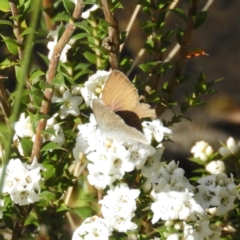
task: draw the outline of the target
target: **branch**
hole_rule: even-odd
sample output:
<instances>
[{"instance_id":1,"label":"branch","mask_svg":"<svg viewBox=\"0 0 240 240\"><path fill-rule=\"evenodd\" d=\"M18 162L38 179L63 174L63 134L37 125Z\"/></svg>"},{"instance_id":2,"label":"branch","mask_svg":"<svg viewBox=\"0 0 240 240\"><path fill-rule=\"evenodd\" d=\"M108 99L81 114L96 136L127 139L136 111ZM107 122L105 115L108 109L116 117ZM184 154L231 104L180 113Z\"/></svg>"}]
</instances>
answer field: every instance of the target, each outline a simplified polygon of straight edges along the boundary
<instances>
[{"instance_id":1,"label":"branch","mask_svg":"<svg viewBox=\"0 0 240 240\"><path fill-rule=\"evenodd\" d=\"M198 0L192 0L189 5L187 17L185 25L184 32L181 43L180 44L180 48L177 62L176 62L174 74L172 81L171 82L170 81L168 86L166 95L162 97L164 103L168 103L170 100L176 87L178 84L178 79L182 74L183 73L186 61L186 56L189 50L190 43L192 38L192 33L194 29L194 23L195 25L194 17L197 14ZM164 105L158 105L156 109L157 115L158 116L159 116L166 110L166 106Z\"/></svg>"},{"instance_id":2,"label":"branch","mask_svg":"<svg viewBox=\"0 0 240 240\"><path fill-rule=\"evenodd\" d=\"M108 37L103 40L103 47L107 50L109 51L109 58L110 64L112 69L118 69L119 63L119 33L118 24L115 18L111 12L107 0L101 0L102 6L106 21L110 23L111 26L108 27Z\"/></svg>"},{"instance_id":3,"label":"branch","mask_svg":"<svg viewBox=\"0 0 240 240\"><path fill-rule=\"evenodd\" d=\"M74 23L71 19L70 22L67 26L65 30L55 47L52 56L50 60L49 66L46 77L46 82L50 85L56 74L57 68L59 61L60 56L62 51L65 46L69 41L75 29ZM34 156L38 159L40 155L40 151L42 144L42 140L41 131L45 129L46 125L46 119L41 119L38 124L36 131L36 136L32 151L31 157L31 161L33 161ZM41 113L47 115L49 112L51 104L51 100L53 93L53 88L47 88L44 92L44 99L42 103L41 109ZM83 4L83 0L78 0L77 4L76 5L72 16L76 21L80 19L82 11Z\"/></svg>"},{"instance_id":4,"label":"branch","mask_svg":"<svg viewBox=\"0 0 240 240\"><path fill-rule=\"evenodd\" d=\"M17 18L13 20L14 24L14 33L18 43L19 44L18 49L19 59L21 60L23 56L22 47L23 42L23 38L21 36L21 23L20 23L18 18ZM15 17L20 14L18 12L17 3L19 1L14 0L10 0L9 2L13 18L14 17Z\"/></svg>"}]
</instances>

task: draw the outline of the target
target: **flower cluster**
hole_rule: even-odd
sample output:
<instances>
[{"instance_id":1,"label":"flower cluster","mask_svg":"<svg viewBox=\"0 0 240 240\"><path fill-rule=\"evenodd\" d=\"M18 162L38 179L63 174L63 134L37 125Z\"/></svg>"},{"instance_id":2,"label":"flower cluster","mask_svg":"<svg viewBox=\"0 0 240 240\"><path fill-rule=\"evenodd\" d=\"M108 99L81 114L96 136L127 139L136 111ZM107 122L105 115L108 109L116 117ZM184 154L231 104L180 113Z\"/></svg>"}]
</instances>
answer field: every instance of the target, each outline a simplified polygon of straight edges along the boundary
<instances>
[{"instance_id":1,"label":"flower cluster","mask_svg":"<svg viewBox=\"0 0 240 240\"><path fill-rule=\"evenodd\" d=\"M213 156L213 149L207 142L203 141L200 141L195 143L195 146L192 147L191 152L192 153L193 153L195 159L198 159L203 162L207 163L205 166L206 171L207 171L212 174L216 174L223 173L225 170L225 165L223 161L219 160L213 160L212 161L211 156ZM229 152L229 150L224 148L221 148L219 150L220 154L222 149L223 152Z\"/></svg>"},{"instance_id":2,"label":"flower cluster","mask_svg":"<svg viewBox=\"0 0 240 240\"><path fill-rule=\"evenodd\" d=\"M108 191L106 196L101 200L98 202L103 205L102 206L101 211L104 218L106 222L108 227L111 229L117 230L119 232L126 232L129 230L135 230L137 227L137 225L131 221L134 216L134 212L136 209L136 199L139 195L140 194L140 190L134 189L129 189L129 187L125 184L121 184L121 185L114 187L110 190Z\"/></svg>"},{"instance_id":3,"label":"flower cluster","mask_svg":"<svg viewBox=\"0 0 240 240\"><path fill-rule=\"evenodd\" d=\"M207 142L203 141L198 141L200 142L196 142L195 146L192 147L191 152L192 153L194 154L194 158L198 158L202 161L207 161L210 155L211 156L213 154L213 150L212 148Z\"/></svg>"},{"instance_id":4,"label":"flower cluster","mask_svg":"<svg viewBox=\"0 0 240 240\"><path fill-rule=\"evenodd\" d=\"M106 196L98 202L102 205L101 211L104 218L99 218L96 216L86 219L79 228L77 228L73 235L72 240L101 239L101 240L108 239L108 236L112 235L112 231L116 230L119 232L126 232L130 230L135 230L137 227L137 225L131 221L134 216L134 212L136 209L136 199L139 195L141 191L134 189L130 189L126 184L122 184L113 188L108 191Z\"/></svg>"},{"instance_id":5,"label":"flower cluster","mask_svg":"<svg viewBox=\"0 0 240 240\"><path fill-rule=\"evenodd\" d=\"M229 157L227 156L235 155L240 152L240 142L236 143L234 139L231 137L227 140L226 145L227 146L222 147L219 149L219 153L224 157Z\"/></svg>"},{"instance_id":6,"label":"flower cluster","mask_svg":"<svg viewBox=\"0 0 240 240\"><path fill-rule=\"evenodd\" d=\"M212 215L221 216L228 212L229 210L234 209L234 203L235 199L239 197L238 190L237 192L237 187L234 182L233 180L233 176L231 174L231 178L228 178L226 174L222 173L220 174L207 176L202 178L197 181L199 184L197 187L198 193L196 193L195 198L203 208L204 209L208 209L206 210L212 214Z\"/></svg>"},{"instance_id":7,"label":"flower cluster","mask_svg":"<svg viewBox=\"0 0 240 240\"><path fill-rule=\"evenodd\" d=\"M87 218L82 224L81 226L76 229L73 235L72 240L100 240L98 239L104 240L108 240L109 238L107 237L111 236L111 232L107 226L104 219L95 216L93 217Z\"/></svg>"},{"instance_id":8,"label":"flower cluster","mask_svg":"<svg viewBox=\"0 0 240 240\"><path fill-rule=\"evenodd\" d=\"M6 169L2 191L3 194L9 194L13 202L19 205L25 205L39 201L40 185L41 175L41 171L44 170L43 166L37 162L35 158L31 165L24 164L20 159L11 159L7 165ZM1 169L1 175L2 173L2 167Z\"/></svg>"}]
</instances>

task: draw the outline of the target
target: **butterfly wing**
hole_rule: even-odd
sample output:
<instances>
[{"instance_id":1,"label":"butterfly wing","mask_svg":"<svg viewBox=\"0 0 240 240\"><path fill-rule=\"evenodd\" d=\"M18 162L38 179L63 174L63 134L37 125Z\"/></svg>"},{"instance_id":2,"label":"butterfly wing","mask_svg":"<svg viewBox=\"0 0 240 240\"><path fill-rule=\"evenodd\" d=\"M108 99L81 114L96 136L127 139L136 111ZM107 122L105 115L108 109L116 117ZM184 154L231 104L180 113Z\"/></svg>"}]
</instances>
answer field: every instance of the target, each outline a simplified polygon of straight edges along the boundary
<instances>
[{"instance_id":1,"label":"butterfly wing","mask_svg":"<svg viewBox=\"0 0 240 240\"><path fill-rule=\"evenodd\" d=\"M110 74L104 87L102 95L102 99L105 105L107 106L115 112L122 111L131 111L135 112L138 116L140 118L150 117L151 118L156 118L156 115L154 110L150 108L151 107L147 104L139 103L139 96L137 90L129 80L122 72L115 70L113 70L111 74Z\"/></svg>"},{"instance_id":2,"label":"butterfly wing","mask_svg":"<svg viewBox=\"0 0 240 240\"><path fill-rule=\"evenodd\" d=\"M125 124L125 122L116 114L99 99L93 99L92 105L94 114L98 125L102 133L106 136L110 138L122 141L131 142L140 142L145 144L149 144L148 143L145 137L141 132L136 129Z\"/></svg>"}]
</instances>

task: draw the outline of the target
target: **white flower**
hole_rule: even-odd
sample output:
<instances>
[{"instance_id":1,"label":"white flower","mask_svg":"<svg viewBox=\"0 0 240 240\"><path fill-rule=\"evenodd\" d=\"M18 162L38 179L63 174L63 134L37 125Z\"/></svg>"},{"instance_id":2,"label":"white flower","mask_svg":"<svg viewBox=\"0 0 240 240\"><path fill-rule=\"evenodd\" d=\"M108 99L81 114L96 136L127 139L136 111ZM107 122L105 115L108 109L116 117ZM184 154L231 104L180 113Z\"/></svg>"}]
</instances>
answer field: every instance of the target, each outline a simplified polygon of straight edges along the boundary
<instances>
[{"instance_id":1,"label":"white flower","mask_svg":"<svg viewBox=\"0 0 240 240\"><path fill-rule=\"evenodd\" d=\"M98 202L103 205L102 206L101 211L102 209L102 214L106 221L109 227L121 232L125 232L129 230L133 230L137 228L137 225L131 222L132 217L134 217L134 212L136 209L136 198L140 195L140 191L136 189L129 189L129 188L126 184L122 184L120 185L115 187L108 191L106 196L101 200Z\"/></svg>"},{"instance_id":2,"label":"white flower","mask_svg":"<svg viewBox=\"0 0 240 240\"><path fill-rule=\"evenodd\" d=\"M186 224L188 223L183 222L184 226L184 236L186 240L199 240L208 239L208 238L212 233L212 232L209 227L209 221L201 221L197 220L195 224L194 222L194 225Z\"/></svg>"},{"instance_id":3,"label":"white flower","mask_svg":"<svg viewBox=\"0 0 240 240\"><path fill-rule=\"evenodd\" d=\"M200 183L198 184L206 186L209 191L214 192L216 187L216 177L218 176L214 175L210 175L210 176L203 177L198 180L197 183Z\"/></svg>"},{"instance_id":4,"label":"white flower","mask_svg":"<svg viewBox=\"0 0 240 240\"><path fill-rule=\"evenodd\" d=\"M90 15L90 13L96 10L97 8L98 10L98 5L94 4L91 8L83 12L81 16L83 19L88 19Z\"/></svg>"},{"instance_id":5,"label":"white flower","mask_svg":"<svg viewBox=\"0 0 240 240\"><path fill-rule=\"evenodd\" d=\"M14 129L17 135L18 136L22 138L25 137L32 137L34 135L33 128L32 124L30 120L30 116L26 117L25 118L25 113L22 113L20 116L20 118L18 122L14 123Z\"/></svg>"},{"instance_id":6,"label":"white flower","mask_svg":"<svg viewBox=\"0 0 240 240\"><path fill-rule=\"evenodd\" d=\"M238 145L236 144L234 139L231 137L229 138L228 139L226 145L226 147L222 147L219 149L219 153L224 157L228 157L228 156L237 154L238 153L240 149Z\"/></svg>"},{"instance_id":7,"label":"white flower","mask_svg":"<svg viewBox=\"0 0 240 240\"><path fill-rule=\"evenodd\" d=\"M92 99L97 97L97 96L101 95L102 91L108 77L111 72L104 71L102 70L98 70L95 74L89 77L88 81L86 81L83 88L81 88L81 92L84 99L87 105L87 106L91 106Z\"/></svg>"},{"instance_id":8,"label":"white flower","mask_svg":"<svg viewBox=\"0 0 240 240\"><path fill-rule=\"evenodd\" d=\"M102 219L96 216L90 218L88 218L82 223L80 227L79 227L75 230L73 235L72 240L108 240L109 238L112 234L110 230L107 226L104 219Z\"/></svg>"},{"instance_id":9,"label":"white flower","mask_svg":"<svg viewBox=\"0 0 240 240\"><path fill-rule=\"evenodd\" d=\"M180 238L179 234L175 233L170 235L169 235L166 240L179 240Z\"/></svg>"},{"instance_id":10,"label":"white flower","mask_svg":"<svg viewBox=\"0 0 240 240\"><path fill-rule=\"evenodd\" d=\"M211 232L212 230L212 234L206 239L211 240L219 240L222 233L222 228L219 226L213 225L215 224L210 224L210 227L209 225Z\"/></svg>"},{"instance_id":11,"label":"white flower","mask_svg":"<svg viewBox=\"0 0 240 240\"><path fill-rule=\"evenodd\" d=\"M217 186L215 191L216 195L219 199L220 201L220 205L218 206L215 214L218 216L224 215L226 213L232 209L234 209L234 202L236 198L236 196L229 194L229 193L225 187Z\"/></svg>"},{"instance_id":12,"label":"white flower","mask_svg":"<svg viewBox=\"0 0 240 240\"><path fill-rule=\"evenodd\" d=\"M141 172L144 177L148 178L152 176L153 176L154 172L157 172L160 168L162 165L161 161L160 160L164 149L163 147L161 148L157 148L155 154L149 157L142 168Z\"/></svg>"},{"instance_id":13,"label":"white flower","mask_svg":"<svg viewBox=\"0 0 240 240\"><path fill-rule=\"evenodd\" d=\"M152 156L156 151L151 145L147 145L136 143L132 143L134 144L129 145L131 144L128 145L129 158L129 162L133 163L138 170L142 168L146 161L148 157Z\"/></svg>"},{"instance_id":14,"label":"white flower","mask_svg":"<svg viewBox=\"0 0 240 240\"><path fill-rule=\"evenodd\" d=\"M215 160L217 161L212 161L205 166L205 168L208 172L212 174L216 174L221 173L225 171L225 166L224 162L220 160Z\"/></svg>"},{"instance_id":15,"label":"white flower","mask_svg":"<svg viewBox=\"0 0 240 240\"><path fill-rule=\"evenodd\" d=\"M40 172L44 169L42 165L37 163L37 161L34 157L34 161L31 165L23 164L20 159L11 159L8 164L6 168L6 172L2 192L4 193L8 193L14 203L21 205L26 205L30 203L34 203L40 199L38 195L40 192L40 183L41 177Z\"/></svg>"},{"instance_id":16,"label":"white flower","mask_svg":"<svg viewBox=\"0 0 240 240\"><path fill-rule=\"evenodd\" d=\"M82 97L78 96L72 96L72 95L69 90L66 90L63 94L62 98L60 99L57 97L53 96L52 101L52 102L56 103L57 102L62 102L62 106L61 104L59 115L61 119L66 118L69 114L75 116L79 116L80 114L79 106L82 102Z\"/></svg>"},{"instance_id":17,"label":"white flower","mask_svg":"<svg viewBox=\"0 0 240 240\"><path fill-rule=\"evenodd\" d=\"M193 194L188 192L189 191L181 192L172 191L168 192L161 192L157 194L157 200L151 205L151 209L153 212L152 224L156 223L159 219L166 220L178 220L176 219L184 220L188 220L195 217L195 215L201 215L205 212L204 211L201 206L197 203L193 197Z\"/></svg>"},{"instance_id":18,"label":"white flower","mask_svg":"<svg viewBox=\"0 0 240 240\"><path fill-rule=\"evenodd\" d=\"M4 204L4 202L1 198L0 201L0 219L2 219L3 215L3 211L2 211Z\"/></svg>"},{"instance_id":19,"label":"white flower","mask_svg":"<svg viewBox=\"0 0 240 240\"><path fill-rule=\"evenodd\" d=\"M144 135L145 135L149 143L151 143L152 137L153 135L157 142L161 142L163 140L164 136L168 136L172 134L172 131L168 128L164 127L162 123L159 119L155 120L151 121L153 122L146 122L146 121L142 123Z\"/></svg>"},{"instance_id":20,"label":"white flower","mask_svg":"<svg viewBox=\"0 0 240 240\"><path fill-rule=\"evenodd\" d=\"M54 49L58 41L58 34L61 26L59 26L55 29L57 30L51 31L49 32L48 37L50 37L54 40L53 41L49 41L47 45L47 47L49 50L48 59L51 59ZM72 40L70 45L68 42L66 45L65 45L61 53L60 57L60 61L65 63L66 61L67 63L67 53L70 48L71 48L71 44L74 44Z\"/></svg>"},{"instance_id":21,"label":"white flower","mask_svg":"<svg viewBox=\"0 0 240 240\"><path fill-rule=\"evenodd\" d=\"M198 189L198 193L196 193L194 197L198 203L202 206L203 209L205 209L211 206L218 206L220 203L219 198L214 195L211 191L209 191L208 187L204 185L200 185L196 188Z\"/></svg>"},{"instance_id":22,"label":"white flower","mask_svg":"<svg viewBox=\"0 0 240 240\"><path fill-rule=\"evenodd\" d=\"M204 141L200 141L195 143L195 146L192 147L191 152L192 153L194 154L194 158L198 158L202 161L206 161L208 158L208 157L212 155L213 151L212 147L206 142Z\"/></svg>"}]
</instances>

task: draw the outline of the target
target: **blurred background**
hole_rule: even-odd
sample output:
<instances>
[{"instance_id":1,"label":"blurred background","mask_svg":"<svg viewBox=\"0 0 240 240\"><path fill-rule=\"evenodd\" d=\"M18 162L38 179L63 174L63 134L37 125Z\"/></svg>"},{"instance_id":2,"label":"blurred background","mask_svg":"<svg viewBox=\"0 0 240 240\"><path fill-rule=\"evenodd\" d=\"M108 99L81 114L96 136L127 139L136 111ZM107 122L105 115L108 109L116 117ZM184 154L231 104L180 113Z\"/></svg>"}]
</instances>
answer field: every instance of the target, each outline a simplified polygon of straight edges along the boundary
<instances>
[{"instance_id":1,"label":"blurred background","mask_svg":"<svg viewBox=\"0 0 240 240\"><path fill-rule=\"evenodd\" d=\"M195 142L203 140L211 144L216 151L220 146L220 141L224 142L231 136L238 140L240 139L240 46L240 20L239 16L240 12L240 6L239 1L230 0L217 0L212 2L208 10L208 15L205 24L193 32L190 50L200 49L206 52L210 56L202 56L189 59L186 64L185 73L190 74L193 78L197 78L202 71L205 75L208 82L215 79L224 78L215 86L216 92L204 98L206 102L203 106L193 108L187 112L187 116L191 118L192 122L185 120L171 128L173 132L172 139L175 143L166 143L165 157L169 160L174 159L180 161L180 166L187 165L186 159L191 156L190 151ZM123 53L130 55L134 59L146 41L146 37L141 30L141 23L146 17L144 13L140 10L135 21L123 50ZM117 12L117 16L120 26L120 31L124 31L134 11L137 1L131 1L123 0L124 9ZM168 23L171 27L178 26L182 24L181 20L171 13L169 16ZM207 1L199 0L199 11L203 8ZM180 1L177 6L186 9L184 5L186 1ZM145 53L139 62L145 62L148 57ZM161 118L169 118L172 113L166 112ZM176 93L176 100L180 96Z\"/></svg>"}]
</instances>

